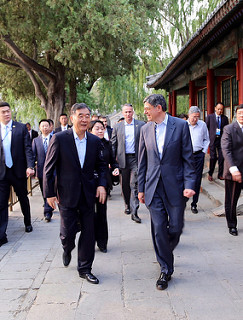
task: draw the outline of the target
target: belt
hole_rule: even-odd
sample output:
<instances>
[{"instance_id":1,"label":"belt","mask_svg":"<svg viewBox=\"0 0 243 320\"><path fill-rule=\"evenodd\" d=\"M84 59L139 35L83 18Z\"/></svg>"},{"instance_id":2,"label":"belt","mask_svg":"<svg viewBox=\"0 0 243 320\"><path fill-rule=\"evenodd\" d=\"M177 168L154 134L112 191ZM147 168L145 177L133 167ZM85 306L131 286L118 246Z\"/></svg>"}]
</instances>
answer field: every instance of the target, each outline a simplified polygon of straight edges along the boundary
<instances>
[{"instance_id":1,"label":"belt","mask_svg":"<svg viewBox=\"0 0 243 320\"><path fill-rule=\"evenodd\" d=\"M126 153L126 156L131 156L135 157L135 153Z\"/></svg>"},{"instance_id":2,"label":"belt","mask_svg":"<svg viewBox=\"0 0 243 320\"><path fill-rule=\"evenodd\" d=\"M202 149L200 150L199 150L195 152L192 153L195 155L202 153Z\"/></svg>"}]
</instances>

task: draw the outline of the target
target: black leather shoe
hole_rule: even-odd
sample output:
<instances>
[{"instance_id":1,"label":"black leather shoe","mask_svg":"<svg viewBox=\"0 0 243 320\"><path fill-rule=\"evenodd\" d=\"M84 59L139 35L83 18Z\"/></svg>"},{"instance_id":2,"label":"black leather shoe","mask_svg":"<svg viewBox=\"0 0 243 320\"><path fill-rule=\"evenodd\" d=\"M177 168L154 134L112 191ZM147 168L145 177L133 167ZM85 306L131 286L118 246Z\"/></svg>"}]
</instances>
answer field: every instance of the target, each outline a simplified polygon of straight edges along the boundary
<instances>
[{"instance_id":1,"label":"black leather shoe","mask_svg":"<svg viewBox=\"0 0 243 320\"><path fill-rule=\"evenodd\" d=\"M29 233L33 231L33 229L32 225L28 225L30 226L25 226L25 232Z\"/></svg>"},{"instance_id":2,"label":"black leather shoe","mask_svg":"<svg viewBox=\"0 0 243 320\"><path fill-rule=\"evenodd\" d=\"M107 253L107 248L106 247L98 246L99 250L104 253Z\"/></svg>"},{"instance_id":3,"label":"black leather shoe","mask_svg":"<svg viewBox=\"0 0 243 320\"><path fill-rule=\"evenodd\" d=\"M129 214L131 213L129 208L125 208L124 213L128 215Z\"/></svg>"},{"instance_id":4,"label":"black leather shoe","mask_svg":"<svg viewBox=\"0 0 243 320\"><path fill-rule=\"evenodd\" d=\"M168 286L168 281L172 280L171 279L171 275L169 275L163 272L162 271L156 283L156 288L159 290L165 290Z\"/></svg>"},{"instance_id":5,"label":"black leather shoe","mask_svg":"<svg viewBox=\"0 0 243 320\"><path fill-rule=\"evenodd\" d=\"M141 219L137 216L139 215L133 214L132 213L131 218L132 220L138 223L141 223Z\"/></svg>"},{"instance_id":6,"label":"black leather shoe","mask_svg":"<svg viewBox=\"0 0 243 320\"><path fill-rule=\"evenodd\" d=\"M8 243L7 237L3 237L5 238L0 239L0 247L5 244Z\"/></svg>"},{"instance_id":7,"label":"black leather shoe","mask_svg":"<svg viewBox=\"0 0 243 320\"><path fill-rule=\"evenodd\" d=\"M229 233L234 236L238 236L238 233L237 228L229 228Z\"/></svg>"},{"instance_id":8,"label":"black leather shoe","mask_svg":"<svg viewBox=\"0 0 243 320\"><path fill-rule=\"evenodd\" d=\"M192 213L197 214L198 212L197 207L195 206L191 206L191 209Z\"/></svg>"},{"instance_id":9,"label":"black leather shoe","mask_svg":"<svg viewBox=\"0 0 243 320\"><path fill-rule=\"evenodd\" d=\"M50 214L46 214L45 216L45 220L47 223L51 221L51 215Z\"/></svg>"},{"instance_id":10,"label":"black leather shoe","mask_svg":"<svg viewBox=\"0 0 243 320\"><path fill-rule=\"evenodd\" d=\"M63 264L66 268L70 263L71 259L71 252L66 253L64 250L63 255Z\"/></svg>"},{"instance_id":11,"label":"black leather shoe","mask_svg":"<svg viewBox=\"0 0 243 320\"><path fill-rule=\"evenodd\" d=\"M99 280L90 272L86 273L79 273L79 276L84 279L85 279L89 282L93 284L98 284L99 282Z\"/></svg>"}]
</instances>

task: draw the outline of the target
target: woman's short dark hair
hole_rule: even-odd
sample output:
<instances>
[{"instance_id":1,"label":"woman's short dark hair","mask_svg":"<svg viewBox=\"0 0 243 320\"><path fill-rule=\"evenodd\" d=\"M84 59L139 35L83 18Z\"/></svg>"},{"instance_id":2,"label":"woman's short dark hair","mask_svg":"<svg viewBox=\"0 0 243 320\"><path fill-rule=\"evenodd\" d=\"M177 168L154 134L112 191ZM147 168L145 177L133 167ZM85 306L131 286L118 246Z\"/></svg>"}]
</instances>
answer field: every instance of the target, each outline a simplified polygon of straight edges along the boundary
<instances>
[{"instance_id":1,"label":"woman's short dark hair","mask_svg":"<svg viewBox=\"0 0 243 320\"><path fill-rule=\"evenodd\" d=\"M100 120L94 120L90 122L90 125L88 131L91 132L96 123L98 123L102 124L103 128L105 128L104 123Z\"/></svg>"}]
</instances>

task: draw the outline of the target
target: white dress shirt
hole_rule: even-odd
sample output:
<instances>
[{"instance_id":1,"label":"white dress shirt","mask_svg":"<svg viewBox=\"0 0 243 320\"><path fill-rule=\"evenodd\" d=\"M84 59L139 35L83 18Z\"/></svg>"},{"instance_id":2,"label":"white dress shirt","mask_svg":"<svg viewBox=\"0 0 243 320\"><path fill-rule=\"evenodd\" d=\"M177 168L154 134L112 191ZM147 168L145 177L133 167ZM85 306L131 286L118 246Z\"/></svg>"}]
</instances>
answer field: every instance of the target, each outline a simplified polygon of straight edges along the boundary
<instances>
[{"instance_id":1,"label":"white dress shirt","mask_svg":"<svg viewBox=\"0 0 243 320\"><path fill-rule=\"evenodd\" d=\"M205 122L201 120L197 120L199 121L193 127L190 123L188 119L189 128L192 142L193 150L193 152L196 152L201 150L205 153L207 152L210 141L209 136L208 130Z\"/></svg>"},{"instance_id":2,"label":"white dress shirt","mask_svg":"<svg viewBox=\"0 0 243 320\"><path fill-rule=\"evenodd\" d=\"M168 120L168 116L166 113L165 118L160 124L155 123L155 127L156 141L160 158L161 159L162 157L164 145L165 137L166 133L166 129Z\"/></svg>"},{"instance_id":3,"label":"white dress shirt","mask_svg":"<svg viewBox=\"0 0 243 320\"><path fill-rule=\"evenodd\" d=\"M124 119L125 131L125 153L128 154L134 154L135 152L135 140L134 136L135 134L134 122L134 118L130 124L128 124Z\"/></svg>"},{"instance_id":4,"label":"white dress shirt","mask_svg":"<svg viewBox=\"0 0 243 320\"><path fill-rule=\"evenodd\" d=\"M2 122L1 125L1 133L2 141L6 139L8 139L8 140L11 145L12 129L12 118L5 126ZM6 127L8 127L8 133L6 137L6 134Z\"/></svg>"},{"instance_id":5,"label":"white dress shirt","mask_svg":"<svg viewBox=\"0 0 243 320\"><path fill-rule=\"evenodd\" d=\"M80 163L81 167L82 169L83 167L86 153L87 139L87 135L85 131L85 136L84 138L80 140L76 132L75 131L74 127L71 128L73 128L73 132L76 146Z\"/></svg>"},{"instance_id":6,"label":"white dress shirt","mask_svg":"<svg viewBox=\"0 0 243 320\"><path fill-rule=\"evenodd\" d=\"M64 126L61 125L61 130L64 131L68 129L68 125Z\"/></svg>"}]
</instances>

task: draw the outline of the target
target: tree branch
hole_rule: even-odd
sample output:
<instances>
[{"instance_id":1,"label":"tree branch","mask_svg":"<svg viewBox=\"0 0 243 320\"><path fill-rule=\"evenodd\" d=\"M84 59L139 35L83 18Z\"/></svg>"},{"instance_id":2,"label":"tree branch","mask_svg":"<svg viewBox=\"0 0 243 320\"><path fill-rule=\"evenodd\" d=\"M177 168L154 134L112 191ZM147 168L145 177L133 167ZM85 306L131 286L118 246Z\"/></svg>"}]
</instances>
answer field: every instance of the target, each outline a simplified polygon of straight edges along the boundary
<instances>
[{"instance_id":1,"label":"tree branch","mask_svg":"<svg viewBox=\"0 0 243 320\"><path fill-rule=\"evenodd\" d=\"M41 88L39 83L35 77L34 73L23 63L21 62L19 62L19 64L21 67L26 73L29 77L34 87L36 96L40 99L42 108L43 107L46 106L47 102L47 99L44 94Z\"/></svg>"},{"instance_id":2,"label":"tree branch","mask_svg":"<svg viewBox=\"0 0 243 320\"><path fill-rule=\"evenodd\" d=\"M17 68L21 68L18 64L8 61L4 59L0 58L0 63L7 64L5 65L11 66Z\"/></svg>"},{"instance_id":3,"label":"tree branch","mask_svg":"<svg viewBox=\"0 0 243 320\"><path fill-rule=\"evenodd\" d=\"M21 62L30 69L38 73L44 74L46 76L50 79L55 79L56 75L48 69L45 67L39 64L34 60L30 58L21 51L15 44L8 35L2 36L2 38L3 41L6 45Z\"/></svg>"}]
</instances>

